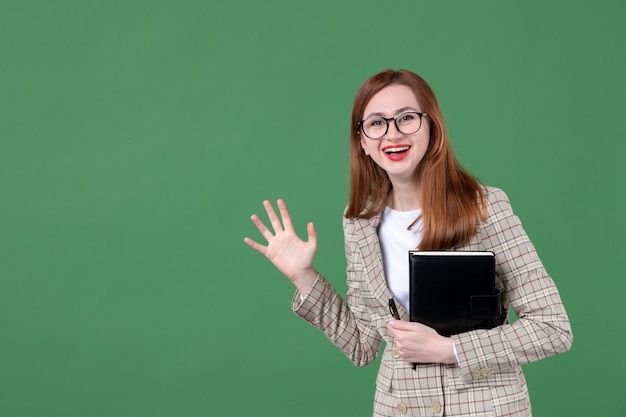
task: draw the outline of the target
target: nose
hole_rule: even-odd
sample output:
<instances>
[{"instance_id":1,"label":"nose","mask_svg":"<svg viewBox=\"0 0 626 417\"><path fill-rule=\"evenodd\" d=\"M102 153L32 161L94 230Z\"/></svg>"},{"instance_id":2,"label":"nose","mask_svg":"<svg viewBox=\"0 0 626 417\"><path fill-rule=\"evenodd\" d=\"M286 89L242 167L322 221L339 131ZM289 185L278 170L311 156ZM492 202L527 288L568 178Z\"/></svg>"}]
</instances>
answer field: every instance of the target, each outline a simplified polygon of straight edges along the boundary
<instances>
[{"instance_id":1,"label":"nose","mask_svg":"<svg viewBox=\"0 0 626 417\"><path fill-rule=\"evenodd\" d=\"M399 138L403 136L403 135L398 129L394 121L395 120L391 120L387 121L387 131L385 135L383 137L391 140Z\"/></svg>"}]
</instances>

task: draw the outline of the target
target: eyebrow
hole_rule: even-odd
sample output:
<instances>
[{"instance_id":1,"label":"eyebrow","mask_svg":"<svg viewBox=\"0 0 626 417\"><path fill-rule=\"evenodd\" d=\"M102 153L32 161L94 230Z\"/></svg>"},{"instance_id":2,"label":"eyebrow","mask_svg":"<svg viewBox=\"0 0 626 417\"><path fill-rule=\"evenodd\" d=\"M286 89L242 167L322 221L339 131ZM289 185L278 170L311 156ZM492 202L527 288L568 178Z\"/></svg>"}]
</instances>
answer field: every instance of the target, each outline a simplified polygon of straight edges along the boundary
<instances>
[{"instance_id":1,"label":"eyebrow","mask_svg":"<svg viewBox=\"0 0 626 417\"><path fill-rule=\"evenodd\" d=\"M412 111L419 112L421 111L414 108L412 107L409 106L398 109L395 113L395 116L403 112L408 111ZM378 112L373 112L375 113L371 113L363 119L367 119L371 117L384 117L386 116L382 113Z\"/></svg>"}]
</instances>

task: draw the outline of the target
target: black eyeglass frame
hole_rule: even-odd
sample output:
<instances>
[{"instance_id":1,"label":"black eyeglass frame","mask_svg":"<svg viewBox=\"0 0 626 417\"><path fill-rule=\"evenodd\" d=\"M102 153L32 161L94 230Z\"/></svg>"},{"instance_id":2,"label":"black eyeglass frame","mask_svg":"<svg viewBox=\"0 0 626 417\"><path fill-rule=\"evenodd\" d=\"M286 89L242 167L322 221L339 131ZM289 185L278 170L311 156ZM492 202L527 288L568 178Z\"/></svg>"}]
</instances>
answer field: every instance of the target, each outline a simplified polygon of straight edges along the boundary
<instances>
[{"instance_id":1,"label":"black eyeglass frame","mask_svg":"<svg viewBox=\"0 0 626 417\"><path fill-rule=\"evenodd\" d=\"M420 130L423 123L423 117L429 114L422 112L408 111L410 112L403 112L391 118L387 118L380 116L371 117L360 121L357 124L357 133L362 133L368 138L372 140L377 140L381 139L388 133L389 127L389 122L393 121L396 128L399 132L406 135L415 134ZM386 128L384 133L379 137L373 138L367 135L364 130L363 127L364 122L371 119L380 119L386 121ZM400 130L397 121L399 117L407 115L408 114L417 114L420 120L420 124L418 128L414 132L406 133Z\"/></svg>"}]
</instances>

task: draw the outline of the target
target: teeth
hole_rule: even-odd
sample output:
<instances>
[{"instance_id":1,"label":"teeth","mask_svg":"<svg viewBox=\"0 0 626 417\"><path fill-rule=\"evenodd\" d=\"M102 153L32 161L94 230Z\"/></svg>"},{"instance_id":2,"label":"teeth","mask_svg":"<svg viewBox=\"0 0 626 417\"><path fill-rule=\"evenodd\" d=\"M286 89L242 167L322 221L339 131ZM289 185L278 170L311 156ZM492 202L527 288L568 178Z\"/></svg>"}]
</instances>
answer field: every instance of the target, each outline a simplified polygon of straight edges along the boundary
<instances>
[{"instance_id":1,"label":"teeth","mask_svg":"<svg viewBox=\"0 0 626 417\"><path fill-rule=\"evenodd\" d=\"M384 151L384 152L389 153L398 153L407 151L409 148L409 146L405 146L403 147L386 148Z\"/></svg>"}]
</instances>

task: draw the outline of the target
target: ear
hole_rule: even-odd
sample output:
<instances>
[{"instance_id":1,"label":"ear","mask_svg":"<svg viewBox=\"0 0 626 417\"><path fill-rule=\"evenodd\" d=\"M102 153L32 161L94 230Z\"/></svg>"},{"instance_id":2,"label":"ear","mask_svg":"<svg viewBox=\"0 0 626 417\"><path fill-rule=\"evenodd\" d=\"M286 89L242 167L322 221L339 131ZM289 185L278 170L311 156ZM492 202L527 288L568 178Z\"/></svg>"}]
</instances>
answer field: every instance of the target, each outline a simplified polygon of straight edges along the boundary
<instances>
[{"instance_id":1,"label":"ear","mask_svg":"<svg viewBox=\"0 0 626 417\"><path fill-rule=\"evenodd\" d=\"M360 142L363 150L365 154L365 155L369 155L369 152L367 148L367 143L363 137L361 135L361 140Z\"/></svg>"}]
</instances>

